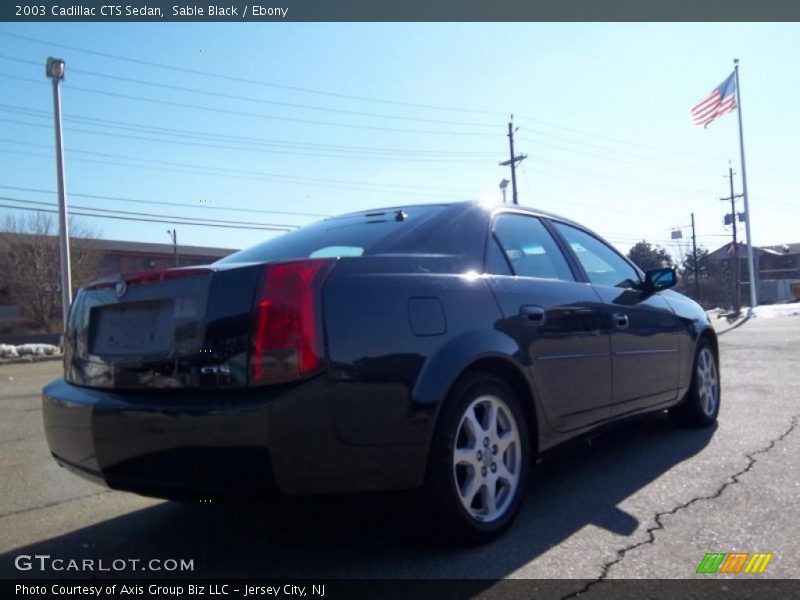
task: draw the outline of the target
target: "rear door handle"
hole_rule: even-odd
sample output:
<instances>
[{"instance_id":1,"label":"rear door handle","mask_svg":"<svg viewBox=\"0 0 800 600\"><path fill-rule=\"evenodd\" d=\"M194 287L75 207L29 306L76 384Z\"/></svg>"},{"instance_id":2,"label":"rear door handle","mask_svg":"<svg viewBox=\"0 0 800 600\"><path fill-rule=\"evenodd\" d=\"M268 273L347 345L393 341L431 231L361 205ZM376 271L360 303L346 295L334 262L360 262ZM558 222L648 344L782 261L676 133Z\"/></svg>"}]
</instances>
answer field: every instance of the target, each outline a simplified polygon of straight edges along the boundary
<instances>
[{"instance_id":1,"label":"rear door handle","mask_svg":"<svg viewBox=\"0 0 800 600\"><path fill-rule=\"evenodd\" d=\"M623 313L613 313L612 317L615 329L627 329L629 325L629 318L627 314Z\"/></svg>"},{"instance_id":2,"label":"rear door handle","mask_svg":"<svg viewBox=\"0 0 800 600\"><path fill-rule=\"evenodd\" d=\"M545 310L542 306L529 305L525 305L520 307L519 313L524 319L526 323L533 325L540 325L544 323L545 319Z\"/></svg>"}]
</instances>

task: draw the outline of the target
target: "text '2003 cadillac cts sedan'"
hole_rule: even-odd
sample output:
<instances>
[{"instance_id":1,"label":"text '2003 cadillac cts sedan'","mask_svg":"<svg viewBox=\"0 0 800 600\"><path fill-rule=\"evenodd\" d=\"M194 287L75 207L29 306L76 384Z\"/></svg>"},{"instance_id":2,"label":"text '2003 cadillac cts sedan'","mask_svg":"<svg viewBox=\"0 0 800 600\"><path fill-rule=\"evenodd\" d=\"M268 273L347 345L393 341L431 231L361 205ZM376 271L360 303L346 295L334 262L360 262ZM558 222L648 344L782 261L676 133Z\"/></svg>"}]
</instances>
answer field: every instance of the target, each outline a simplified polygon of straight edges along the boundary
<instances>
[{"instance_id":1,"label":"text '2003 cadillac cts sedan'","mask_svg":"<svg viewBox=\"0 0 800 600\"><path fill-rule=\"evenodd\" d=\"M720 400L717 340L705 313L695 302L669 289L676 283L672 268L642 272L596 235L570 220L520 207L467 202L382 209L331 218L243 250L206 267L134 274L98 281L77 293L65 337L65 376L45 386L43 397L46 435L54 457L62 466L116 489L174 499L419 489L431 520L451 538L483 542L505 530L519 509L530 469L539 453L606 423L634 414L667 409L682 424L705 427L716 421Z\"/></svg>"}]
</instances>

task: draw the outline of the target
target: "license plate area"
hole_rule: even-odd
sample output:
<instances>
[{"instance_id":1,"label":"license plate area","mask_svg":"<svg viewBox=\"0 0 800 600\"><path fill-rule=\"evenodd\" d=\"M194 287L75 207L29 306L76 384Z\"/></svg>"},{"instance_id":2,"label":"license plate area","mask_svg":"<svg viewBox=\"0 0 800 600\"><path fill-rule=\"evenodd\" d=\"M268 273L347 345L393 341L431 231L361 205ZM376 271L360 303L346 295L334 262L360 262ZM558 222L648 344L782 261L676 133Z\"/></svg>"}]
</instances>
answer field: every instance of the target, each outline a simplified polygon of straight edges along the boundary
<instances>
[{"instance_id":1,"label":"license plate area","mask_svg":"<svg viewBox=\"0 0 800 600\"><path fill-rule=\"evenodd\" d=\"M172 300L160 300L93 307L91 311L89 334L89 352L96 356L110 358L121 357L161 356L169 354L173 350L174 330L174 309Z\"/></svg>"}]
</instances>

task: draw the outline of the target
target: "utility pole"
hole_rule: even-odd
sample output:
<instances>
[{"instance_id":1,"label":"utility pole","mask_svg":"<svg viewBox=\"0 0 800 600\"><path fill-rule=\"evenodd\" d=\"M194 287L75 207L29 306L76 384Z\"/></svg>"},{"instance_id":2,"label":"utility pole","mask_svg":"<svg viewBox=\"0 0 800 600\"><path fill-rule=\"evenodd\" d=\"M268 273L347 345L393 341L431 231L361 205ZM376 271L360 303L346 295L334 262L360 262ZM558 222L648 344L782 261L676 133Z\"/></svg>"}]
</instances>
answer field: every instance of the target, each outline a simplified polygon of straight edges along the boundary
<instances>
[{"instance_id":1,"label":"utility pole","mask_svg":"<svg viewBox=\"0 0 800 600\"><path fill-rule=\"evenodd\" d=\"M735 199L743 195L734 193L734 186L733 177L734 173L733 169L729 165L730 197L720 199L723 201L730 201L731 205L731 210L730 217L732 228L733 248L731 260L732 269L733 297L733 302L734 312L738 314L741 308L740 301L740 286L739 282L740 274L740 264L738 254L737 225L737 216L735 204Z\"/></svg>"},{"instance_id":2,"label":"utility pole","mask_svg":"<svg viewBox=\"0 0 800 600\"><path fill-rule=\"evenodd\" d=\"M528 157L523 154L516 156L514 152L514 148L513 135L516 130L513 126L513 115L511 115L511 119L508 124L508 131L510 154L510 160L499 163L502 166L511 166L512 198L513 204L518 205L518 200L516 177L515 170L517 161L518 163Z\"/></svg>"},{"instance_id":3,"label":"utility pole","mask_svg":"<svg viewBox=\"0 0 800 600\"><path fill-rule=\"evenodd\" d=\"M179 267L179 263L177 247L177 233L176 229L171 229L166 231L170 236L172 240L174 260L175 264L175 267Z\"/></svg>"},{"instance_id":4,"label":"utility pole","mask_svg":"<svg viewBox=\"0 0 800 600\"><path fill-rule=\"evenodd\" d=\"M46 64L46 75L52 80L53 94L55 141L57 170L57 181L59 204L59 239L62 305L62 331L66 330L72 298L68 222L65 182L65 173L63 148L61 110L60 83L65 77L65 60L48 57Z\"/></svg>"},{"instance_id":5,"label":"utility pole","mask_svg":"<svg viewBox=\"0 0 800 600\"><path fill-rule=\"evenodd\" d=\"M691 213L692 242L693 252L694 275L695 283L695 291L698 303L700 300L700 292L699 273L697 253L696 237L694 213Z\"/></svg>"}]
</instances>

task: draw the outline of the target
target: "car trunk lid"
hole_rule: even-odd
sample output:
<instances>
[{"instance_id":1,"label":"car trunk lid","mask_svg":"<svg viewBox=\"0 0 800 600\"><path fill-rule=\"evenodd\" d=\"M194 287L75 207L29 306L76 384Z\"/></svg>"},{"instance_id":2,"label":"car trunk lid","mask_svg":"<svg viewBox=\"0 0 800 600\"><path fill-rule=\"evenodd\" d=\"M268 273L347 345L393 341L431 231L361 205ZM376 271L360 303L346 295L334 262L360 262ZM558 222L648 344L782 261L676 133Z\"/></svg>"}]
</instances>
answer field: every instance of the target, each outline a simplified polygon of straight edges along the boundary
<instances>
[{"instance_id":1,"label":"car trunk lid","mask_svg":"<svg viewBox=\"0 0 800 600\"><path fill-rule=\"evenodd\" d=\"M122 275L99 280L79 291L72 308L65 339L65 369L67 382L92 387L118 389L133 388L172 389L186 387L214 387L246 384L247 356L247 338L250 316L250 308L257 270L247 266L236 269L218 269L213 267L187 268Z\"/></svg>"}]
</instances>

